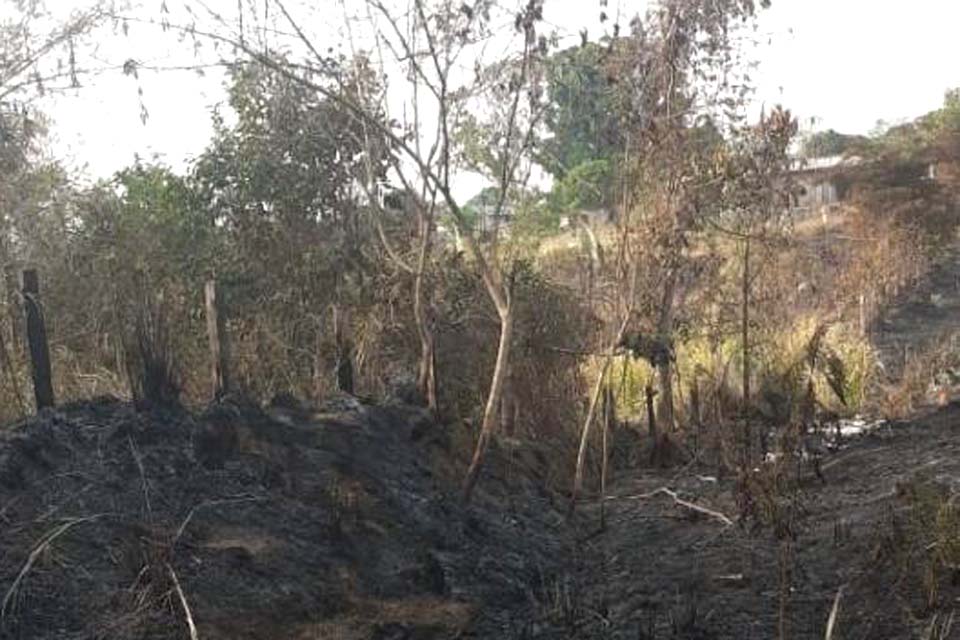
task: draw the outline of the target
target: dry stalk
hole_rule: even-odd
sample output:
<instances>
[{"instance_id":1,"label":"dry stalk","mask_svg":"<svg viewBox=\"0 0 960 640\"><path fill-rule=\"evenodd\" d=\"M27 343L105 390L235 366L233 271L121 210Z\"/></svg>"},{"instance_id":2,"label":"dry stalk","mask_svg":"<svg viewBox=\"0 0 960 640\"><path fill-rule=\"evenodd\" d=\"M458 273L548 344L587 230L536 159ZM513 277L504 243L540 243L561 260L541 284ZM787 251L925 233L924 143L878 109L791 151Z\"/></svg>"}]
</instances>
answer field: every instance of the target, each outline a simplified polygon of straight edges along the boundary
<instances>
[{"instance_id":1,"label":"dry stalk","mask_svg":"<svg viewBox=\"0 0 960 640\"><path fill-rule=\"evenodd\" d=\"M183 609L191 640L199 640L199 636L194 622L190 608L177 576L171 565L167 562L166 567L173 583L174 588L177 594Z\"/></svg>"}]
</instances>

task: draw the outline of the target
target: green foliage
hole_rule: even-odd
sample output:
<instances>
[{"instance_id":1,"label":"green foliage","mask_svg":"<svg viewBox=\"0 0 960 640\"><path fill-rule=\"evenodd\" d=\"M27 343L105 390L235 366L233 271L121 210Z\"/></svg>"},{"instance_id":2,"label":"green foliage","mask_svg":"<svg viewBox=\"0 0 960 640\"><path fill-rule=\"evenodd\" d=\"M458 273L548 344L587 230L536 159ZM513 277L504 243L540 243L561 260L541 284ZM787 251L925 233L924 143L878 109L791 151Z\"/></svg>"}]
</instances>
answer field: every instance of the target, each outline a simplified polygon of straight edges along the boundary
<instances>
[{"instance_id":1,"label":"green foliage","mask_svg":"<svg viewBox=\"0 0 960 640\"><path fill-rule=\"evenodd\" d=\"M551 136L541 142L539 161L548 172L560 180L577 167L597 161L611 161L614 155L622 151L624 145L613 88L606 65L608 48L599 44L589 43L559 52L549 58L547 66L548 94L548 110L544 121ZM609 189L603 188L599 193L605 196Z\"/></svg>"},{"instance_id":2,"label":"green foliage","mask_svg":"<svg viewBox=\"0 0 960 640\"><path fill-rule=\"evenodd\" d=\"M864 136L843 134L832 129L814 133L804 140L802 146L802 153L804 157L811 158L831 157L845 154L849 152L856 152L869 142Z\"/></svg>"},{"instance_id":3,"label":"green foliage","mask_svg":"<svg viewBox=\"0 0 960 640\"><path fill-rule=\"evenodd\" d=\"M960 132L960 88L945 91L943 106L912 121L890 126L881 121L872 133L868 142L864 144L864 150L877 157L904 163L922 161L924 153L938 146L951 142Z\"/></svg>"},{"instance_id":4,"label":"green foliage","mask_svg":"<svg viewBox=\"0 0 960 640\"><path fill-rule=\"evenodd\" d=\"M235 127L228 129L217 119L215 139L198 164L195 173L197 183L217 220L237 229L265 222L277 222L291 229L307 227L318 222L345 223L355 210L354 180L366 179L367 159L373 163L374 178L382 177L387 165L386 146L382 157L364 158L362 142L364 132L356 119L336 103L273 70L252 63L235 66L231 73L230 104L237 113L239 121ZM354 84L345 84L341 91L355 95L359 83L367 81L360 77Z\"/></svg>"},{"instance_id":5,"label":"green foliage","mask_svg":"<svg viewBox=\"0 0 960 640\"><path fill-rule=\"evenodd\" d=\"M586 161L574 167L563 175L555 184L550 197L551 205L555 210L565 212L602 207L610 201L610 195L612 175L612 169L610 161L606 159L599 159Z\"/></svg>"},{"instance_id":6,"label":"green foliage","mask_svg":"<svg viewBox=\"0 0 960 640\"><path fill-rule=\"evenodd\" d=\"M115 182L118 190L119 207L91 211L91 215L101 218L90 220L96 225L90 229L100 235L100 239L112 259L118 261L118 271L144 273L155 284L173 280L183 280L197 282L210 273L217 232L211 219L201 208L193 191L184 178L176 175L164 167L138 165L118 172Z\"/></svg>"},{"instance_id":7,"label":"green foliage","mask_svg":"<svg viewBox=\"0 0 960 640\"><path fill-rule=\"evenodd\" d=\"M485 175L502 175L502 164L496 155L494 141L490 139L490 129L480 122L475 115L467 113L459 120L454 135L460 162L465 169Z\"/></svg>"},{"instance_id":8,"label":"green foliage","mask_svg":"<svg viewBox=\"0 0 960 640\"><path fill-rule=\"evenodd\" d=\"M933 132L941 134L946 133L960 133L960 88L955 88L945 92L943 107L928 116L929 121L929 125Z\"/></svg>"},{"instance_id":9,"label":"green foliage","mask_svg":"<svg viewBox=\"0 0 960 640\"><path fill-rule=\"evenodd\" d=\"M528 192L516 204L511 232L513 240L520 240L525 239L531 243L530 251L537 246L540 240L556 232L560 222L558 213L553 207L549 206L548 198L539 192Z\"/></svg>"},{"instance_id":10,"label":"green foliage","mask_svg":"<svg viewBox=\"0 0 960 640\"><path fill-rule=\"evenodd\" d=\"M380 290L371 285L382 270L368 208L364 206L358 186L382 181L389 163L390 145L373 137L368 140L369 130L341 104L268 67L250 63L235 66L231 71L230 102L239 119L232 128L217 120L214 140L198 162L193 175L197 195L208 216L222 229L224 250L216 256L216 269L235 313L250 331L272 336L271 356L253 345L243 353L242 382L258 392L270 393L294 380L309 382L296 391L303 396L316 391L308 385L324 378L318 371L350 344L352 330L340 318L340 309L369 310ZM337 88L342 98L364 104L361 97L378 89L362 58L344 70ZM278 368L269 372L260 371L260 365L270 362ZM265 307L283 309L283 313L264 313Z\"/></svg>"}]
</instances>

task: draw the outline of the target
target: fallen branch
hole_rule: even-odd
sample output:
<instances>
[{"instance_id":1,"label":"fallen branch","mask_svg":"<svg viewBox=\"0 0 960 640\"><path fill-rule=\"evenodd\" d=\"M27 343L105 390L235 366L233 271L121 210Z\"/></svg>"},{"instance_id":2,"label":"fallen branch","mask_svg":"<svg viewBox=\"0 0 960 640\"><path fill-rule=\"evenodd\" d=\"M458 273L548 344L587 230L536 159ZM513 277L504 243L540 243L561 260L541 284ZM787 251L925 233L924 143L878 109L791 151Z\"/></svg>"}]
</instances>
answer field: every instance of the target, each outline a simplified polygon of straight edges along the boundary
<instances>
[{"instance_id":1,"label":"fallen branch","mask_svg":"<svg viewBox=\"0 0 960 640\"><path fill-rule=\"evenodd\" d=\"M676 492L666 487L662 487L649 493L632 496L618 497L610 497L605 500L645 500L654 498L660 495L665 495L671 498L677 506L691 510L718 520L726 526L731 526L735 523L731 519L722 513L682 499L678 496Z\"/></svg>"},{"instance_id":2,"label":"fallen branch","mask_svg":"<svg viewBox=\"0 0 960 640\"><path fill-rule=\"evenodd\" d=\"M176 574L171 565L167 562L166 567L173 583L174 588L178 596L182 606L189 631L191 640L199 640L199 638L189 605Z\"/></svg>"},{"instance_id":3,"label":"fallen branch","mask_svg":"<svg viewBox=\"0 0 960 640\"><path fill-rule=\"evenodd\" d=\"M29 555L26 561L6 594L0 607L0 619L5 618L11 601L15 598L21 584L41 554L47 550L51 543L76 525L90 522L103 517L108 514L98 514L93 516L70 520L44 534Z\"/></svg>"}]
</instances>

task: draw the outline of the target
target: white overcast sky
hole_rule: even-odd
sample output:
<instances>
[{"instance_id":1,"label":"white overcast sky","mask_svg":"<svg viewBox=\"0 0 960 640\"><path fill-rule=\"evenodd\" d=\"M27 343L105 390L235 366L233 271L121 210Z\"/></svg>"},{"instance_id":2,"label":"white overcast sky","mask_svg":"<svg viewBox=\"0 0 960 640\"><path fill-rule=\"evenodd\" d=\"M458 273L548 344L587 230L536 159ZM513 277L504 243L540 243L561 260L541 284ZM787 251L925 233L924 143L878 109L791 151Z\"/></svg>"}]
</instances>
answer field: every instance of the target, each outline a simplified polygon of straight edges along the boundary
<instances>
[{"instance_id":1,"label":"white overcast sky","mask_svg":"<svg viewBox=\"0 0 960 640\"><path fill-rule=\"evenodd\" d=\"M754 55L761 63L755 76L758 86L757 105L782 103L800 116L808 129L813 117L819 129L831 128L852 133L867 133L881 120L895 122L912 118L940 106L945 89L960 85L960 39L956 34L960 19L960 0L773 0L773 7L760 18L759 45ZM149 118L141 123L136 81L117 72L85 80L83 88L46 101L42 106L53 119L52 151L89 178L104 177L132 162L136 153L145 158L157 157L178 170L203 149L210 136L210 109L224 98L218 73L201 78L192 72L141 72L139 81ZM130 37L101 35L99 56L114 62L123 59L127 50L141 62L163 65L195 62L191 43L181 43L151 27L132 27ZM599 36L597 0L547 0L545 19L573 37L583 26ZM206 6L226 12L235 11L235 0L205 0ZM337 13L314 12L312 18L328 26L337 22ZM166 0L173 12L198 0ZM144 0L150 15L157 16L161 0ZM66 10L75 0L48 0L48 4ZM637 1L620 0L626 6L637 6Z\"/></svg>"}]
</instances>

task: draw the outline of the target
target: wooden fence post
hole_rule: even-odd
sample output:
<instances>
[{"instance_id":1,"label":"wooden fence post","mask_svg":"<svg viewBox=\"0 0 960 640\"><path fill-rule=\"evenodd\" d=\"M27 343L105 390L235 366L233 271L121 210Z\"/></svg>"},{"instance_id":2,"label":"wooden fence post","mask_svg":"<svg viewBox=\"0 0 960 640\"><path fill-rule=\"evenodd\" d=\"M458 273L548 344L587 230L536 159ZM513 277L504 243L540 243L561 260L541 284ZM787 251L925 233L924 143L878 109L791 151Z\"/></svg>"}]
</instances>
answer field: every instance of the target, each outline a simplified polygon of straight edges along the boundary
<instances>
[{"instance_id":1,"label":"wooden fence post","mask_svg":"<svg viewBox=\"0 0 960 640\"><path fill-rule=\"evenodd\" d=\"M39 281L37 272L34 268L23 271L23 294L26 313L27 335L32 366L32 372L37 410L54 406L55 402L52 384L51 363L42 307L39 300Z\"/></svg>"},{"instance_id":2,"label":"wooden fence post","mask_svg":"<svg viewBox=\"0 0 960 640\"><path fill-rule=\"evenodd\" d=\"M212 369L213 398L217 400L223 397L230 389L229 362L229 347L228 334L226 328L226 320L216 281L211 279L205 283L205 300L207 328Z\"/></svg>"}]
</instances>

